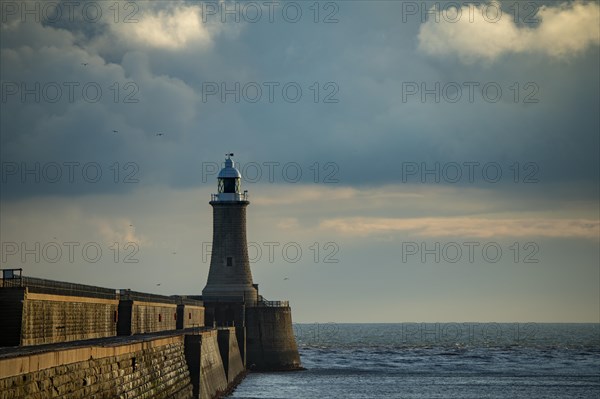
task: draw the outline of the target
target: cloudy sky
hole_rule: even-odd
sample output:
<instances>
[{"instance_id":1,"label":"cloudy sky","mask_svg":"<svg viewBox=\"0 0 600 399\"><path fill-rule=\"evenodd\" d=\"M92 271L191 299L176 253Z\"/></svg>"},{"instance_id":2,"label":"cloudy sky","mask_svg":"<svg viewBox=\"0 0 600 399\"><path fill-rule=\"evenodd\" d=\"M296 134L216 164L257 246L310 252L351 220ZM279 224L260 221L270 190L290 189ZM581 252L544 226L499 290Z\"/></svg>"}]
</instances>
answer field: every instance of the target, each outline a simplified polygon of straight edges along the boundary
<instances>
[{"instance_id":1,"label":"cloudy sky","mask_svg":"<svg viewBox=\"0 0 600 399\"><path fill-rule=\"evenodd\" d=\"M539 321L556 322L600 322L599 125L599 2L411 2L407 1L257 2L138 1L124 2L16 2L1 0L1 22L1 268L20 267L30 276L167 294L199 294L207 281L212 226L210 194L216 192L216 173L227 152L234 152L251 199L247 225L254 278L266 299L290 299L295 322Z\"/></svg>"}]
</instances>

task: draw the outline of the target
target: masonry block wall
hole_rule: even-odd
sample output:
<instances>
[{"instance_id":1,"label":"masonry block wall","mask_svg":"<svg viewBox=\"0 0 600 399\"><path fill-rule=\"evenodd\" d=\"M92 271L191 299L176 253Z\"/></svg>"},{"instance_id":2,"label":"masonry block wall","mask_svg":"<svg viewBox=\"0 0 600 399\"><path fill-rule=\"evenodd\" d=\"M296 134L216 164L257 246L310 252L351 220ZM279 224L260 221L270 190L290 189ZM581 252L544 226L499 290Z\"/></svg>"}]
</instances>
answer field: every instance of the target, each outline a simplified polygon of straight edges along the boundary
<instances>
[{"instance_id":1,"label":"masonry block wall","mask_svg":"<svg viewBox=\"0 0 600 399\"><path fill-rule=\"evenodd\" d=\"M118 300L79 297L30 293L26 293L23 306L21 340L21 345L34 345L115 336L116 332Z\"/></svg>"},{"instance_id":2,"label":"masonry block wall","mask_svg":"<svg viewBox=\"0 0 600 399\"><path fill-rule=\"evenodd\" d=\"M0 399L35 399L50 398L73 399L214 399L231 390L245 374L240 359L234 328L221 330L211 329L189 334L173 332L167 336L160 334L132 337L103 338L100 342L89 343L52 344L34 352L26 348L18 348L11 352L0 353ZM225 370L221 353L227 353L227 370Z\"/></svg>"},{"instance_id":3,"label":"masonry block wall","mask_svg":"<svg viewBox=\"0 0 600 399\"><path fill-rule=\"evenodd\" d=\"M245 322L245 310L246 306L244 301L234 301L230 300L219 302L220 301L204 300L205 314L205 322L208 326L215 324L218 326L244 326Z\"/></svg>"},{"instance_id":4,"label":"masonry block wall","mask_svg":"<svg viewBox=\"0 0 600 399\"><path fill-rule=\"evenodd\" d=\"M235 328L230 327L228 328L218 328L218 344L223 366L228 383L234 383L239 377L244 375L245 368L240 353Z\"/></svg>"},{"instance_id":5,"label":"masonry block wall","mask_svg":"<svg viewBox=\"0 0 600 399\"><path fill-rule=\"evenodd\" d=\"M0 399L17 398L37 399L55 397L67 399L108 398L122 398L191 399L193 390L185 358L184 336L151 339L141 342L71 348L11 358L0 359Z\"/></svg>"},{"instance_id":6,"label":"masonry block wall","mask_svg":"<svg viewBox=\"0 0 600 399\"><path fill-rule=\"evenodd\" d=\"M202 307L183 305L178 310L178 305L165 303L156 303L126 300L122 300L119 304L118 329L118 335L129 335L174 330L183 328L198 327L204 326L204 311Z\"/></svg>"},{"instance_id":7,"label":"masonry block wall","mask_svg":"<svg viewBox=\"0 0 600 399\"><path fill-rule=\"evenodd\" d=\"M85 339L108 337L116 335L116 329L118 300L113 290L89 286L55 282L53 287L48 281L46 286L37 279L31 279L31 286L13 287L1 287L0 292L0 323L2 330L0 337L0 346L36 345Z\"/></svg>"},{"instance_id":8,"label":"masonry block wall","mask_svg":"<svg viewBox=\"0 0 600 399\"><path fill-rule=\"evenodd\" d=\"M227 389L228 385L227 379L220 354L217 338L217 331L213 330L202 335L201 342L200 365L200 398L212 398L223 392Z\"/></svg>"},{"instance_id":9,"label":"masonry block wall","mask_svg":"<svg viewBox=\"0 0 600 399\"><path fill-rule=\"evenodd\" d=\"M234 284L252 286L253 282L249 263L246 230L246 208L249 202L229 203L211 202L213 209L213 244L211 258L211 266L208 277L207 286L213 285L217 287L223 284ZM231 265L227 266L227 257L231 257ZM218 269L212 268L213 263ZM221 295L227 295L227 291Z\"/></svg>"},{"instance_id":10,"label":"masonry block wall","mask_svg":"<svg viewBox=\"0 0 600 399\"><path fill-rule=\"evenodd\" d=\"M213 399L230 390L244 376L244 365L237 339L243 327L222 329L220 343L217 329L207 328L191 330L182 329L204 326L204 309L202 301L188 297L171 297L127 291L118 291L96 287L38 279L24 279L24 286L3 286L0 290L0 341L3 346L16 346L0 351L0 399L33 399L50 398L73 399L143 399L158 398L190 399L194 398ZM46 344L32 349L24 345ZM225 366L220 353L226 356Z\"/></svg>"},{"instance_id":11,"label":"masonry block wall","mask_svg":"<svg viewBox=\"0 0 600 399\"><path fill-rule=\"evenodd\" d=\"M184 328L204 326L204 310L202 302L180 297L169 297L128 291L121 294L119 305L119 313L117 331L118 335L129 335L174 330Z\"/></svg>"},{"instance_id":12,"label":"masonry block wall","mask_svg":"<svg viewBox=\"0 0 600 399\"><path fill-rule=\"evenodd\" d=\"M24 287L0 287L0 346L27 346L99 338L174 330L178 329L204 326L204 309L201 301L179 297L171 297L126 291L121 293L111 289L32 278L24 278Z\"/></svg>"},{"instance_id":13,"label":"masonry block wall","mask_svg":"<svg viewBox=\"0 0 600 399\"><path fill-rule=\"evenodd\" d=\"M199 306L184 304L177 304L177 329L190 328L195 327L199 327L204 326L205 310L203 306Z\"/></svg>"},{"instance_id":14,"label":"masonry block wall","mask_svg":"<svg viewBox=\"0 0 600 399\"><path fill-rule=\"evenodd\" d=\"M150 303L134 301L133 306L133 311L131 321L132 334L146 333L170 330L175 330L177 322L176 319L177 304Z\"/></svg>"},{"instance_id":15,"label":"masonry block wall","mask_svg":"<svg viewBox=\"0 0 600 399\"><path fill-rule=\"evenodd\" d=\"M279 307L251 307L246 309L246 364L249 369L260 370L294 370L301 367L299 354L292 326L291 309L288 305Z\"/></svg>"}]
</instances>

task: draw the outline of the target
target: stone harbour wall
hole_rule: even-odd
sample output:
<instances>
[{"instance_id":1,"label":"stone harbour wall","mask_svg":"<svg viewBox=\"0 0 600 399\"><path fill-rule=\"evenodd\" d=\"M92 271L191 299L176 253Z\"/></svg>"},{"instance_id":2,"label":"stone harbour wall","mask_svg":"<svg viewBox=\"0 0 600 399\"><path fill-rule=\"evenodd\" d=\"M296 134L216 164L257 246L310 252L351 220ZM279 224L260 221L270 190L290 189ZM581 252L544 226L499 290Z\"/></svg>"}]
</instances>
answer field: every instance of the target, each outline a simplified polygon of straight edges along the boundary
<instances>
[{"instance_id":1,"label":"stone harbour wall","mask_svg":"<svg viewBox=\"0 0 600 399\"><path fill-rule=\"evenodd\" d=\"M177 329L176 328L176 305L156 303L140 302L135 301L133 307L134 307L131 322L132 334L146 333Z\"/></svg>"},{"instance_id":2,"label":"stone harbour wall","mask_svg":"<svg viewBox=\"0 0 600 399\"><path fill-rule=\"evenodd\" d=\"M106 288L33 278L24 277L15 281L0 279L0 347L28 346L128 335L142 334L204 326L204 308L201 301L188 298L174 296L170 297L159 295L135 292L128 290L113 290Z\"/></svg>"},{"instance_id":3,"label":"stone harbour wall","mask_svg":"<svg viewBox=\"0 0 600 399\"><path fill-rule=\"evenodd\" d=\"M0 346L25 346L116 336L118 300L114 299L92 298L86 297L59 295L31 292L22 288L0 288L0 322L2 326L0 334Z\"/></svg>"},{"instance_id":4,"label":"stone harbour wall","mask_svg":"<svg viewBox=\"0 0 600 399\"><path fill-rule=\"evenodd\" d=\"M133 300L120 300L118 307L118 318L117 335L131 335L173 330L184 328L197 327L204 326L204 308L200 306L181 305L166 303L148 302Z\"/></svg>"},{"instance_id":5,"label":"stone harbour wall","mask_svg":"<svg viewBox=\"0 0 600 399\"><path fill-rule=\"evenodd\" d=\"M137 343L108 346L93 346L52 351L44 353L0 360L0 399L29 399L58 398L71 399L104 398L140 399L151 398L161 398L192 399L192 386L185 359L183 336L167 337Z\"/></svg>"},{"instance_id":6,"label":"stone harbour wall","mask_svg":"<svg viewBox=\"0 0 600 399\"><path fill-rule=\"evenodd\" d=\"M198 335L187 335L185 338L186 350L186 357L192 382L194 388L193 393L194 398L208 399L218 397L228 389L228 384L218 346L217 337L217 330L211 330Z\"/></svg>"},{"instance_id":7,"label":"stone harbour wall","mask_svg":"<svg viewBox=\"0 0 600 399\"><path fill-rule=\"evenodd\" d=\"M49 398L72 399L197 399L214 399L231 390L245 375L235 336L235 327L224 330L208 329L200 332L162 333L148 335L105 338L89 341L82 341L12 349L0 353L0 399L42 399ZM221 352L227 354L227 371L222 360ZM222 337L220 346L218 336Z\"/></svg>"},{"instance_id":8,"label":"stone harbour wall","mask_svg":"<svg viewBox=\"0 0 600 399\"><path fill-rule=\"evenodd\" d=\"M26 293L22 308L21 346L33 345L116 336L118 300L54 295L34 293Z\"/></svg>"},{"instance_id":9,"label":"stone harbour wall","mask_svg":"<svg viewBox=\"0 0 600 399\"><path fill-rule=\"evenodd\" d=\"M292 325L291 310L289 306L281 307L251 307L246 309L246 367L251 370L272 371L294 370L301 369L300 359Z\"/></svg>"},{"instance_id":10,"label":"stone harbour wall","mask_svg":"<svg viewBox=\"0 0 600 399\"><path fill-rule=\"evenodd\" d=\"M195 327L204 326L205 310L203 306L183 305L177 305L177 329L186 328L190 328Z\"/></svg>"},{"instance_id":11,"label":"stone harbour wall","mask_svg":"<svg viewBox=\"0 0 600 399\"><path fill-rule=\"evenodd\" d=\"M226 377L229 384L234 383L242 376L245 374L245 369L240 352L236 335L236 329L231 327L227 328L218 328L218 345Z\"/></svg>"}]
</instances>

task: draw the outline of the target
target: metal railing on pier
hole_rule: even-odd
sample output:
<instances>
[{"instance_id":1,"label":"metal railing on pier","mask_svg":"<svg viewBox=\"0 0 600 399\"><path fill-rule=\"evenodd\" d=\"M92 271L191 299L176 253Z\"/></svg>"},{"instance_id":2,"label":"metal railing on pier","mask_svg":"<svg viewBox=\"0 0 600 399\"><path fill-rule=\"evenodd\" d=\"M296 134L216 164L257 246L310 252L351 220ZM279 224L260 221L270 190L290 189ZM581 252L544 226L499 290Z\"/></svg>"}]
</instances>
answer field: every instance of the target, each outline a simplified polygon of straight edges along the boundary
<instances>
[{"instance_id":1,"label":"metal railing on pier","mask_svg":"<svg viewBox=\"0 0 600 399\"><path fill-rule=\"evenodd\" d=\"M248 195L247 191L242 193L225 193L211 194L211 201L216 202L221 201L225 202L230 201L248 201Z\"/></svg>"},{"instance_id":2,"label":"metal railing on pier","mask_svg":"<svg viewBox=\"0 0 600 399\"><path fill-rule=\"evenodd\" d=\"M8 278L2 277L0 287L27 287L28 291L32 292L72 296L79 296L109 299L117 299L116 291L112 289L87 285L65 282L44 279L24 276L18 276L14 278Z\"/></svg>"},{"instance_id":3,"label":"metal railing on pier","mask_svg":"<svg viewBox=\"0 0 600 399\"><path fill-rule=\"evenodd\" d=\"M270 301L266 300L261 296L257 302L256 305L258 307L289 307L289 301Z\"/></svg>"}]
</instances>

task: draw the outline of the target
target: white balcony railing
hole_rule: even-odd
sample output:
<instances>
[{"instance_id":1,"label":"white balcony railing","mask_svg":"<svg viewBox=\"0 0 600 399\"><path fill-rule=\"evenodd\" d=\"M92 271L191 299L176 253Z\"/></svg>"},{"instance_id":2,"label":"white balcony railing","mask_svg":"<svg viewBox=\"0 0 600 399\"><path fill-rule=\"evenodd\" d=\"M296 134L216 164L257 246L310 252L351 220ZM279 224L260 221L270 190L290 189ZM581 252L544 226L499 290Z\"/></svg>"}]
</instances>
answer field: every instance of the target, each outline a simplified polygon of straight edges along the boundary
<instances>
[{"instance_id":1,"label":"white balcony railing","mask_svg":"<svg viewBox=\"0 0 600 399\"><path fill-rule=\"evenodd\" d=\"M241 201L247 201L248 199L248 195L247 191L242 193L225 193L211 194L211 201L220 201L224 202Z\"/></svg>"}]
</instances>

